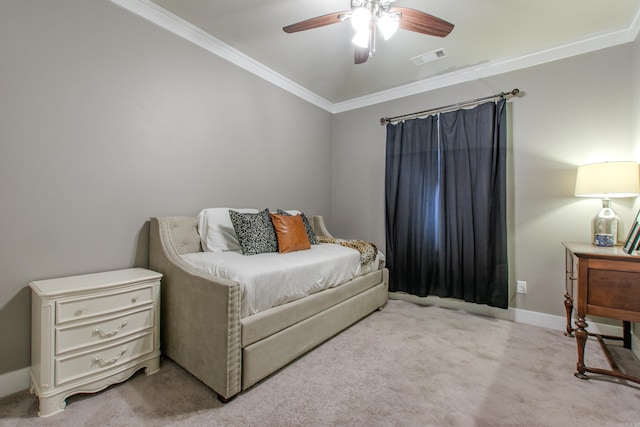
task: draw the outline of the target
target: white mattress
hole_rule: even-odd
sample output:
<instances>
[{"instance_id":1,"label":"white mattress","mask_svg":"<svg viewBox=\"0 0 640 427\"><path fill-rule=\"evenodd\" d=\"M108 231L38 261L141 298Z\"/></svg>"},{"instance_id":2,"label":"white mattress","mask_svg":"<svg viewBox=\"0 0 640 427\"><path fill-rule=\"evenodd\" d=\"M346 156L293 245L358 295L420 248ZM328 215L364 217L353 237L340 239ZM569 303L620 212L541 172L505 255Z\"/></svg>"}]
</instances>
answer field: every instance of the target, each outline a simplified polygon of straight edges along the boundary
<instances>
[{"instance_id":1,"label":"white mattress","mask_svg":"<svg viewBox=\"0 0 640 427\"><path fill-rule=\"evenodd\" d=\"M240 283L241 295L241 317L246 317L268 309L344 283L358 276L366 274L377 269L382 255L378 253L376 260L364 266L360 266L360 253L356 250L333 244L312 245L311 249L282 254L276 253L268 253L246 256L237 251L217 252L201 252L182 255L183 259L198 270Z\"/></svg>"}]
</instances>

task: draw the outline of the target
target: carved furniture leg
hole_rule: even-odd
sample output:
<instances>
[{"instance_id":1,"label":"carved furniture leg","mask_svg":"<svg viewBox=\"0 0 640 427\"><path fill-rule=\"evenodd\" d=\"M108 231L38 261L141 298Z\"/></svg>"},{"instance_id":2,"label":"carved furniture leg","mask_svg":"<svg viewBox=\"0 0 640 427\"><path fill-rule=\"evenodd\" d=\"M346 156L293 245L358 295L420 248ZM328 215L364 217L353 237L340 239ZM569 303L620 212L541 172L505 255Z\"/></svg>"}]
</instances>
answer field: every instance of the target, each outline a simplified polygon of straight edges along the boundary
<instances>
[{"instance_id":1,"label":"carved furniture leg","mask_svg":"<svg viewBox=\"0 0 640 427\"><path fill-rule=\"evenodd\" d=\"M571 325L571 319L573 307L573 301L571 296L567 291L564 296L565 300L564 302L566 314L566 332L563 334L566 336L573 337L574 328Z\"/></svg>"},{"instance_id":2,"label":"carved furniture leg","mask_svg":"<svg viewBox=\"0 0 640 427\"><path fill-rule=\"evenodd\" d=\"M47 396L48 397L39 396L39 406L38 417L47 417L61 412L65 409L66 405L66 396L63 394L57 394L59 395Z\"/></svg>"},{"instance_id":3,"label":"carved furniture leg","mask_svg":"<svg viewBox=\"0 0 640 427\"><path fill-rule=\"evenodd\" d=\"M586 366L584 362L584 355L586 342L588 337L588 333L585 329L588 325L585 321L584 316L579 316L576 322L577 329L575 329L575 334L578 354L577 371L574 375L578 378L588 380L588 376L585 374L586 370Z\"/></svg>"}]
</instances>

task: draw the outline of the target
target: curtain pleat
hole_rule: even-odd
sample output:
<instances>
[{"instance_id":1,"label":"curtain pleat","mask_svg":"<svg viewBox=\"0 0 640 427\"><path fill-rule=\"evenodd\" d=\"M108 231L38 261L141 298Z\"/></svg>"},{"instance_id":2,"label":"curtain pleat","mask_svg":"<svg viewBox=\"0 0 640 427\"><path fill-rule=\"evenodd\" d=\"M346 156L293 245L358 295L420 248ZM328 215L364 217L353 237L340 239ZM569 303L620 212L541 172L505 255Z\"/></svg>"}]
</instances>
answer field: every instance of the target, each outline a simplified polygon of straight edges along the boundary
<instances>
[{"instance_id":1,"label":"curtain pleat","mask_svg":"<svg viewBox=\"0 0 640 427\"><path fill-rule=\"evenodd\" d=\"M493 103L486 103L472 109L455 111L387 126L386 168L385 179L387 262L390 272L390 291L401 291L420 296L435 295L506 308L508 304L508 281L506 235L506 100Z\"/></svg>"}]
</instances>

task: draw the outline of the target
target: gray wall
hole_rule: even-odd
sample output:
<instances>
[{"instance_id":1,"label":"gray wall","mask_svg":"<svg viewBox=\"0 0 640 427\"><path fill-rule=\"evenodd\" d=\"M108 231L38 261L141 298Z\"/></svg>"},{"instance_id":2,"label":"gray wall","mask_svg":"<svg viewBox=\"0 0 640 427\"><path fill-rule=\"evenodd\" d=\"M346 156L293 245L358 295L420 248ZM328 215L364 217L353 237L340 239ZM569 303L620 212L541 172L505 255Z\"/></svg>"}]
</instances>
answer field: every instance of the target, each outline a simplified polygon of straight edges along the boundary
<instances>
[{"instance_id":1,"label":"gray wall","mask_svg":"<svg viewBox=\"0 0 640 427\"><path fill-rule=\"evenodd\" d=\"M201 208L214 206L296 208L330 217L330 165L331 115L104 0L2 0L0 8L0 258L0 375L30 365L30 293L27 285L31 280L147 265L147 221L151 216L196 215Z\"/></svg>"},{"instance_id":2,"label":"gray wall","mask_svg":"<svg viewBox=\"0 0 640 427\"><path fill-rule=\"evenodd\" d=\"M512 139L509 167L510 243L511 287L515 288L513 281L517 279L528 281L528 294L515 296L515 289L511 290L510 307L563 316L564 268L562 241L589 241L590 221L600 208L600 200L574 198L573 193L577 165L598 161L634 159L636 154L633 139L634 122L631 113L633 98L629 89L632 83L632 44L620 46L405 98L357 110L339 114L334 117L332 161L333 173L332 189L333 231L339 235L349 235L372 240L384 248L384 164L385 128L379 125L379 118L409 113L520 88L525 96L511 100ZM635 213L632 199L618 200L613 203L627 225Z\"/></svg>"}]
</instances>

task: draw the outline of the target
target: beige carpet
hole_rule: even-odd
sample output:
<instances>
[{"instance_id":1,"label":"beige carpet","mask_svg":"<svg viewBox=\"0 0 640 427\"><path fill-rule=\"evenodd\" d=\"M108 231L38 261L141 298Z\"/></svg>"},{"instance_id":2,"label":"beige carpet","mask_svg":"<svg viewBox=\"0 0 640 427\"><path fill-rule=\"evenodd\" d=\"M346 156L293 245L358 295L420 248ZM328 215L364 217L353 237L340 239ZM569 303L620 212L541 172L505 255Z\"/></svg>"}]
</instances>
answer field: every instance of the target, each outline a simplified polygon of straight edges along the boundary
<instances>
[{"instance_id":1,"label":"beige carpet","mask_svg":"<svg viewBox=\"0 0 640 427\"><path fill-rule=\"evenodd\" d=\"M168 359L163 359L161 372L148 377L140 372L129 380L96 394L70 397L64 412L45 419L37 418L37 399L25 391L0 399L0 426L153 426L176 425L201 426L567 426L623 426L640 425L640 385L600 376L584 381L573 377L576 359L575 341L556 331L482 317L436 307L423 307L402 301L390 301L384 309L371 315L225 405L218 402L210 390ZM587 347L587 365L608 368L605 359L596 342L589 340Z\"/></svg>"}]
</instances>

